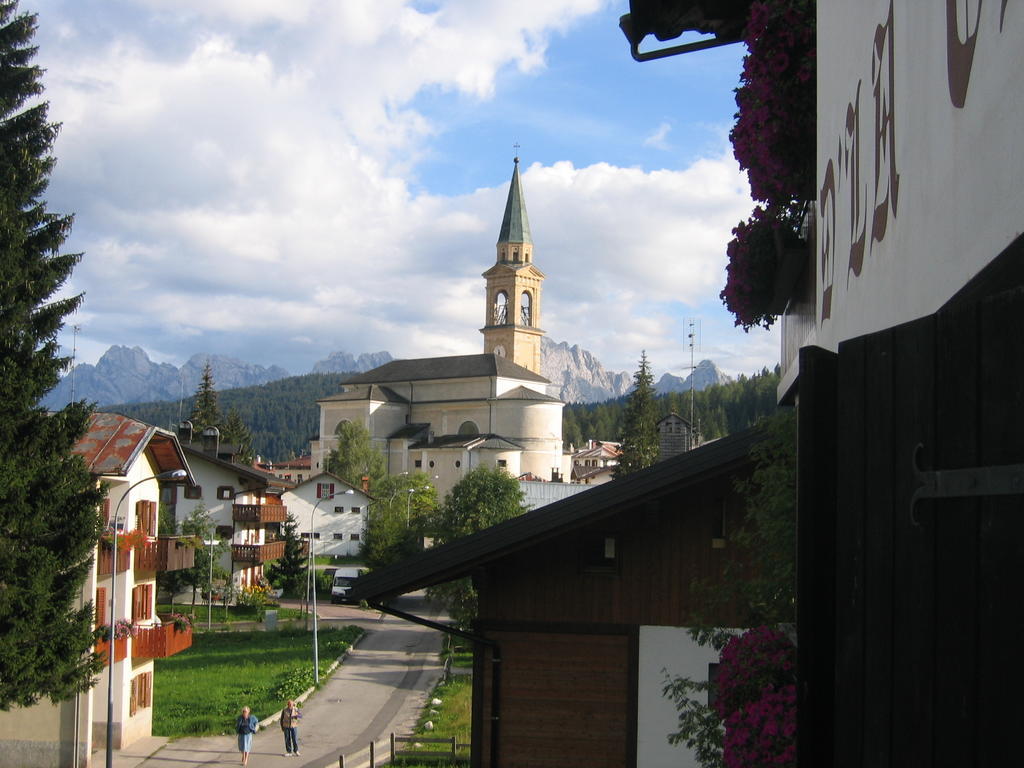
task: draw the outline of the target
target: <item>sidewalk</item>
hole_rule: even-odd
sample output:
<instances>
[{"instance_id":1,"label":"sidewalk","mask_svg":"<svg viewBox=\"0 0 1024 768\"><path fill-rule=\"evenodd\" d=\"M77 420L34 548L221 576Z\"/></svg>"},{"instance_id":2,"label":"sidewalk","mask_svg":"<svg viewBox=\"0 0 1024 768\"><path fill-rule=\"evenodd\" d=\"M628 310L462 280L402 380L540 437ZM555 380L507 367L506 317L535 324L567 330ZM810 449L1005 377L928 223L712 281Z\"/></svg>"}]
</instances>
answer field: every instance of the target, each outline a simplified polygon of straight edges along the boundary
<instances>
[{"instance_id":1,"label":"sidewalk","mask_svg":"<svg viewBox=\"0 0 1024 768\"><path fill-rule=\"evenodd\" d=\"M441 645L441 633L388 616L366 620L338 619L363 626L368 631L323 686L305 701L299 732L300 759L283 755L283 737L277 722L278 713L255 713L266 717L255 737L249 764L250 768L337 768L339 755L345 755L347 768L367 768L370 739L377 744L377 765L384 763L390 732L410 732L430 691L439 680L442 669L438 656ZM173 742L160 738L145 739L115 754L115 768L198 768L202 766L225 766L241 764L234 735L178 739ZM417 598L404 598L413 604L403 609L429 616L433 611ZM103 766L102 752L94 754L94 766Z\"/></svg>"}]
</instances>

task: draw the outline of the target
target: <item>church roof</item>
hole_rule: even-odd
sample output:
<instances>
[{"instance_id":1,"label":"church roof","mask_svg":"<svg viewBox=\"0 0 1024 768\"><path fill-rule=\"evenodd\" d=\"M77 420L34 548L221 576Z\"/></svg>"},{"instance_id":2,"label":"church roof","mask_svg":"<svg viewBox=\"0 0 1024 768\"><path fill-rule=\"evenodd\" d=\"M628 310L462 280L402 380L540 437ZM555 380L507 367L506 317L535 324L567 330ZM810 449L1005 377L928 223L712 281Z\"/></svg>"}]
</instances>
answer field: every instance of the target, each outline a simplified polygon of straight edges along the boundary
<instances>
[{"instance_id":1,"label":"church roof","mask_svg":"<svg viewBox=\"0 0 1024 768\"><path fill-rule=\"evenodd\" d=\"M352 401L363 400L383 402L408 403L408 399L397 393L388 387L372 384L365 390L353 390L345 391L319 399L317 402ZM354 383L347 380L345 383Z\"/></svg>"},{"instance_id":2,"label":"church roof","mask_svg":"<svg viewBox=\"0 0 1024 768\"><path fill-rule=\"evenodd\" d=\"M532 243L531 235L519 171L519 159L517 156L514 160L514 169L507 200L503 219L497 243Z\"/></svg>"},{"instance_id":3,"label":"church roof","mask_svg":"<svg viewBox=\"0 0 1024 768\"><path fill-rule=\"evenodd\" d=\"M523 450L523 446L509 439L493 433L470 435L446 435L436 436L432 439L421 440L411 445L411 449L467 448L472 450L482 448L506 450Z\"/></svg>"},{"instance_id":4,"label":"church roof","mask_svg":"<svg viewBox=\"0 0 1024 768\"><path fill-rule=\"evenodd\" d=\"M499 399L531 400L553 402L562 402L558 398L529 388L524 386L518 386L498 396Z\"/></svg>"},{"instance_id":5,"label":"church roof","mask_svg":"<svg viewBox=\"0 0 1024 768\"><path fill-rule=\"evenodd\" d=\"M528 381L549 383L547 379L505 358L491 354L481 353L472 355L399 360L395 360L366 372L354 375L343 380L341 384L378 384L415 381L497 376ZM347 392L324 400L351 399L343 397Z\"/></svg>"}]
</instances>

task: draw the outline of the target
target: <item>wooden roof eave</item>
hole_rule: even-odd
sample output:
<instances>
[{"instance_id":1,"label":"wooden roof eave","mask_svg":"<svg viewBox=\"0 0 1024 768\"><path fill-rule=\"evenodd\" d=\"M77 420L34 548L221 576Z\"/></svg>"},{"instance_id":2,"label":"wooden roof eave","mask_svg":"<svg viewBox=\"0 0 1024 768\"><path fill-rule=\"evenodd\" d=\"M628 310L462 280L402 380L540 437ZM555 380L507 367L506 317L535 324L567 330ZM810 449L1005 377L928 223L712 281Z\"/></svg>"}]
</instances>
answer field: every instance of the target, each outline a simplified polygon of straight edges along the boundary
<instances>
[{"instance_id":1,"label":"wooden roof eave","mask_svg":"<svg viewBox=\"0 0 1024 768\"><path fill-rule=\"evenodd\" d=\"M465 576L483 565L617 513L626 508L646 503L678 489L724 473L749 460L750 450L759 439L760 431L754 428L713 442L655 465L623 479L595 486L588 490L541 507L477 533L423 552L402 562L362 577L353 585L347 597L349 603L364 600L383 600Z\"/></svg>"}]
</instances>

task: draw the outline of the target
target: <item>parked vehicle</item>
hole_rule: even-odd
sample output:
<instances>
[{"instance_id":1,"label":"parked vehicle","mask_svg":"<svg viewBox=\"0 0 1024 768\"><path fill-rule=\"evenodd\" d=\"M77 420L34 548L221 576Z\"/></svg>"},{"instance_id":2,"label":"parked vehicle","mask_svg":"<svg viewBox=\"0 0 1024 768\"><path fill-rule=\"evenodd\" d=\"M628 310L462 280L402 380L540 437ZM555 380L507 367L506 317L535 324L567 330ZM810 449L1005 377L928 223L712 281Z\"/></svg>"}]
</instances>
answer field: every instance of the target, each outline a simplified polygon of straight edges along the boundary
<instances>
[{"instance_id":1,"label":"parked vehicle","mask_svg":"<svg viewBox=\"0 0 1024 768\"><path fill-rule=\"evenodd\" d=\"M331 595L331 603L340 603L344 601L344 597L347 593L351 585L362 573L362 569L355 567L340 567L335 570L332 584Z\"/></svg>"}]
</instances>

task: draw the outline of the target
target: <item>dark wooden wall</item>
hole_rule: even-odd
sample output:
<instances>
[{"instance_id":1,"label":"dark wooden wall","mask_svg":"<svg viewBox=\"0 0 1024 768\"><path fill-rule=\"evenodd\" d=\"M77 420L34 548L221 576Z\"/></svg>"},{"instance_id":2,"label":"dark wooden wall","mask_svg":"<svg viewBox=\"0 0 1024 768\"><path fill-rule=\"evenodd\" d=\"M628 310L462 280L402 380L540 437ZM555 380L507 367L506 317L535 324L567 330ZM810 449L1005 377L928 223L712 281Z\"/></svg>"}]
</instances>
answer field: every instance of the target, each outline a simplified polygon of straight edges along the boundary
<instances>
[{"instance_id":1,"label":"dark wooden wall","mask_svg":"<svg viewBox=\"0 0 1024 768\"><path fill-rule=\"evenodd\" d=\"M735 556L735 544L730 538L742 517L742 501L733 489L735 476L749 473L749 462L740 468L655 500L646 500L591 525L587 531L576 531L512 555L487 568L477 581L480 594L479 618L483 621L590 623L636 625L686 626L692 619L690 585L695 578L719 579L728 558ZM617 563L613 572L595 572L584 567L582 559L588 536L596 539L608 535L616 537ZM724 507L726 548L717 550L711 545L717 519ZM722 621L735 621L734 613L726 611Z\"/></svg>"},{"instance_id":2,"label":"dark wooden wall","mask_svg":"<svg viewBox=\"0 0 1024 768\"><path fill-rule=\"evenodd\" d=\"M635 633L608 634L525 632L488 632L488 637L496 642L501 653L499 741L501 767L506 768L618 768L635 764L636 726ZM485 652L475 672L475 699L481 706L474 714L474 722L491 723L491 651ZM490 766L490 728L482 728L473 738L478 765Z\"/></svg>"},{"instance_id":3,"label":"dark wooden wall","mask_svg":"<svg viewBox=\"0 0 1024 768\"><path fill-rule=\"evenodd\" d=\"M1024 688L1024 496L983 496L919 500L911 513L911 500L921 480L915 473L915 454L922 470L988 467L1024 463L1024 290L1017 288L982 299L955 302L936 315L841 344L837 360L835 503L806 508L814 493L801 483L801 515L833 516L810 528L801 522L800 535L818 536L822 551L835 551L834 567L819 558L800 575L801 618L829 599L815 583L834 580L834 633L830 639L820 626L801 627L803 703L831 692L831 701L818 701L833 726L801 737L801 765L842 767L997 766L1022 764L1017 733L1024 711L1020 696ZM801 444L800 472L824 471L821 460ZM818 662L835 654L832 680ZM815 715L801 712L802 724ZM801 541L800 552L815 544Z\"/></svg>"}]
</instances>

